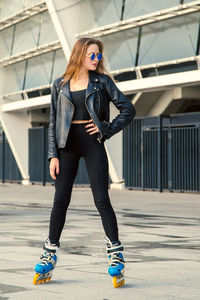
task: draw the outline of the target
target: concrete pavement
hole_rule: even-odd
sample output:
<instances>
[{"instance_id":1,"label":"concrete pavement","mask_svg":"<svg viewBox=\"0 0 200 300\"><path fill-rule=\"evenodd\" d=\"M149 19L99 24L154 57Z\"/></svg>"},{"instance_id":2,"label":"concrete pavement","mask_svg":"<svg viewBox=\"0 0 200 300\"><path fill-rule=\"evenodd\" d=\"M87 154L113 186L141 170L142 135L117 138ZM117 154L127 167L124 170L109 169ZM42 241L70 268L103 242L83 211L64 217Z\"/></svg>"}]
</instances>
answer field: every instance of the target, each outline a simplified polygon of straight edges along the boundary
<instances>
[{"instance_id":1,"label":"concrete pavement","mask_svg":"<svg viewBox=\"0 0 200 300\"><path fill-rule=\"evenodd\" d=\"M54 186L43 187L38 185L26 186L5 183L0 185L0 234L1 238L0 247L1 251L0 266L0 299L11 299L15 300L32 299L103 300L116 300L124 299L128 300L181 299L200 299L200 195L187 193L164 193L141 191L109 191L112 203L117 215L120 237L125 249L126 267L126 285L116 290L112 285L111 279L107 273L107 259L105 249L104 234L100 218L93 203L92 192L87 188L79 188L73 189L71 202L68 212L65 227L60 240L61 244L58 264L54 271L52 280L48 284L33 286L32 281L35 274L33 267L39 260L43 243L48 232L49 219L54 191Z\"/></svg>"}]
</instances>

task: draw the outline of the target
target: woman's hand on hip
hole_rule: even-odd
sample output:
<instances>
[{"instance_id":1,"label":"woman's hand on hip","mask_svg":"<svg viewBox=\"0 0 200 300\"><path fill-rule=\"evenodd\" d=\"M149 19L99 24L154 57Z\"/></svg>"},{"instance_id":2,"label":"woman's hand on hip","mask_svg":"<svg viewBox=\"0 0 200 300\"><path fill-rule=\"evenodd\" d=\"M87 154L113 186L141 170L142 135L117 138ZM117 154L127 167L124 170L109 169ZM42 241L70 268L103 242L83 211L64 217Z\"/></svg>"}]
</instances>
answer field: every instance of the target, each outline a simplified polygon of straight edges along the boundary
<instances>
[{"instance_id":1,"label":"woman's hand on hip","mask_svg":"<svg viewBox=\"0 0 200 300\"><path fill-rule=\"evenodd\" d=\"M49 170L50 168L50 175L54 181L55 179L56 181L56 175L60 174L59 173L59 159L57 158L51 158L50 163Z\"/></svg>"},{"instance_id":2,"label":"woman's hand on hip","mask_svg":"<svg viewBox=\"0 0 200 300\"><path fill-rule=\"evenodd\" d=\"M96 133L100 131L99 130L95 124L94 123L92 119L88 120L89 125L88 123L85 127L86 128L90 128L85 131L87 132L91 135Z\"/></svg>"}]
</instances>

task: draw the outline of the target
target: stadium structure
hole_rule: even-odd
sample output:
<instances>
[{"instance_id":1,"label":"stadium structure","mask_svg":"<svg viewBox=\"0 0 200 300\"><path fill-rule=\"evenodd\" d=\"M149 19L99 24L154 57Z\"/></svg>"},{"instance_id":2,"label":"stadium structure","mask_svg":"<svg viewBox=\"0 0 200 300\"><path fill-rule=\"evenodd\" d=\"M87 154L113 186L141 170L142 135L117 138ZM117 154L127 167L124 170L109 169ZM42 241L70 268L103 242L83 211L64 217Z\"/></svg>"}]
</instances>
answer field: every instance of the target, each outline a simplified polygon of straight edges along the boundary
<instances>
[{"instance_id":1,"label":"stadium structure","mask_svg":"<svg viewBox=\"0 0 200 300\"><path fill-rule=\"evenodd\" d=\"M79 36L99 38L104 43L105 49L104 54L107 71L113 75L119 88L133 103L137 111L136 119L124 130L105 142L109 161L110 187L120 189L125 187L143 189L158 189L199 191L200 171L200 23L200 1L173 0L59 0L35 1L31 0L0 0L0 121L1 125L0 146L0 177L3 181L17 181L27 184L31 182L50 182L46 152L47 146L47 133L51 95L51 86L54 80L65 72L73 45ZM79 167L76 184L89 184L83 161ZM117 109L111 104L111 119L118 113Z\"/></svg>"}]
</instances>

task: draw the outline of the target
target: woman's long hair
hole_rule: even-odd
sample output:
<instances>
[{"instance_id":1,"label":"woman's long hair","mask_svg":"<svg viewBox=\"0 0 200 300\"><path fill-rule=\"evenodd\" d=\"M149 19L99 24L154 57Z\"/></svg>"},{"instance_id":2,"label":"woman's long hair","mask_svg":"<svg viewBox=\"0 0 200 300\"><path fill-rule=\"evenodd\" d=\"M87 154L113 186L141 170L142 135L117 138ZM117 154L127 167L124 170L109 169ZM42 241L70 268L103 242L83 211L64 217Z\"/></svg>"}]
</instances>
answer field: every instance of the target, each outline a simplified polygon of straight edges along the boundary
<instances>
[{"instance_id":1,"label":"woman's long hair","mask_svg":"<svg viewBox=\"0 0 200 300\"><path fill-rule=\"evenodd\" d=\"M77 40L73 47L69 62L65 71L63 75L62 85L63 85L72 78L76 79L78 76L82 63L85 58L86 53L87 49L90 45L94 44L98 45L100 53L103 53L103 43L99 40L97 40L92 38L84 37ZM105 73L106 71L104 65L104 61L103 56L102 58L98 63L97 67L95 71L98 73Z\"/></svg>"}]
</instances>

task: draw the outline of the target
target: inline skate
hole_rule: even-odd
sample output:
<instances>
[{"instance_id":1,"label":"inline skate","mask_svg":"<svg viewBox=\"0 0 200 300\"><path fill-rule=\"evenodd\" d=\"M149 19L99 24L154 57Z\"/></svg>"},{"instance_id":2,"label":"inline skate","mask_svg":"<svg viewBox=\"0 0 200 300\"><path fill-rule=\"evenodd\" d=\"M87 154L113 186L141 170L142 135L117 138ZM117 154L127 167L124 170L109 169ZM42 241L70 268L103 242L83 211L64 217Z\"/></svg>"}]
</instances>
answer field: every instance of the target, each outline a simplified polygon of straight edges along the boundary
<instances>
[{"instance_id":1,"label":"inline skate","mask_svg":"<svg viewBox=\"0 0 200 300\"><path fill-rule=\"evenodd\" d=\"M108 272L111 277L112 275L113 280L113 284L115 288L117 288L123 286L125 283L124 273L125 271L125 261L122 252L124 249L120 241L112 242L106 237L107 243L107 254L109 261L109 265Z\"/></svg>"},{"instance_id":2,"label":"inline skate","mask_svg":"<svg viewBox=\"0 0 200 300\"><path fill-rule=\"evenodd\" d=\"M53 269L54 269L57 262L57 258L58 246L55 244L51 244L48 238L47 239L44 246L43 245L44 252L41 256L40 259L41 259L40 263L36 264L35 268L33 269L37 272L36 273L33 280L33 284L37 285L38 284L42 284L51 280L52 276Z\"/></svg>"}]
</instances>

